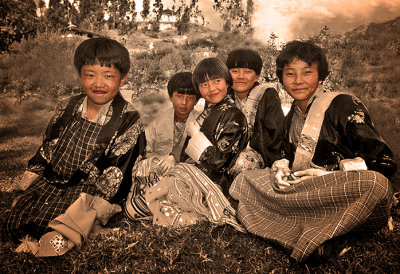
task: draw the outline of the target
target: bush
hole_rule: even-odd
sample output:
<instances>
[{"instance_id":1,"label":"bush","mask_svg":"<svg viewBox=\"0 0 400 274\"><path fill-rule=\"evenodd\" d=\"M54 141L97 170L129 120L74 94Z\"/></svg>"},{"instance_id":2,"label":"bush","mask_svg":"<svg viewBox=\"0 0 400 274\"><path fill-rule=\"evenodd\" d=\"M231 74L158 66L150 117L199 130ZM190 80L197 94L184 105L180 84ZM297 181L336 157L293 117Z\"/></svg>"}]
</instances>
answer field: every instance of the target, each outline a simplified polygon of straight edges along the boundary
<instances>
[{"instance_id":1,"label":"bush","mask_svg":"<svg viewBox=\"0 0 400 274\"><path fill-rule=\"evenodd\" d=\"M71 94L79 89L79 83L77 80L77 74L73 65L73 55L76 47L84 38L78 36L71 38L62 37L61 33L43 33L34 38L16 43L11 46L11 54L6 57L6 66L9 67L8 74L9 84L5 87L6 91L17 93L21 100L31 95L39 95L55 97L63 95Z\"/></svg>"}]
</instances>

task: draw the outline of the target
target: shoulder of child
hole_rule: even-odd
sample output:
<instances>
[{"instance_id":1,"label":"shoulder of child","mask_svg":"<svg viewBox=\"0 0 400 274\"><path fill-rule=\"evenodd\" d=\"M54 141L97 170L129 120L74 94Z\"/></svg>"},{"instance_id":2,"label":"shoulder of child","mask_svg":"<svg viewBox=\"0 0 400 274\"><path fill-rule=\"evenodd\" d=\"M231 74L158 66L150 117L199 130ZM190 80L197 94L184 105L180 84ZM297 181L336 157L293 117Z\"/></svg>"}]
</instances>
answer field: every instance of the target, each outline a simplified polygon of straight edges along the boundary
<instances>
[{"instance_id":1,"label":"shoulder of child","mask_svg":"<svg viewBox=\"0 0 400 274\"><path fill-rule=\"evenodd\" d=\"M342 92L334 98L331 103L331 106L336 107L340 107L345 109L349 108L351 109L360 107L365 108L365 106L361 99L360 99L354 95L344 92Z\"/></svg>"}]
</instances>

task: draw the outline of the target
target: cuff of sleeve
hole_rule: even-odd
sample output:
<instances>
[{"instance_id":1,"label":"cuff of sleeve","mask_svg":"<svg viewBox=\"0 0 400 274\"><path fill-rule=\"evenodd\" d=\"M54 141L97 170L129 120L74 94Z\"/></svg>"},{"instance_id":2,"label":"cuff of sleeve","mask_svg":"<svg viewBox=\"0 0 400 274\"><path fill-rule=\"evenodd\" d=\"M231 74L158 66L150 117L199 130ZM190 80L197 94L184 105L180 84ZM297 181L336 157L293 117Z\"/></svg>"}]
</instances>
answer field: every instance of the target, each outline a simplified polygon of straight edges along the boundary
<instances>
[{"instance_id":1,"label":"cuff of sleeve","mask_svg":"<svg viewBox=\"0 0 400 274\"><path fill-rule=\"evenodd\" d=\"M340 161L340 170L346 171L359 170L366 170L368 169L364 160L360 157L357 157L353 159L344 159Z\"/></svg>"},{"instance_id":2,"label":"cuff of sleeve","mask_svg":"<svg viewBox=\"0 0 400 274\"><path fill-rule=\"evenodd\" d=\"M212 146L212 144L202 132L200 132L196 134L189 140L187 148L185 150L186 154L190 156L192 159L198 163L201 155L207 147Z\"/></svg>"}]
</instances>

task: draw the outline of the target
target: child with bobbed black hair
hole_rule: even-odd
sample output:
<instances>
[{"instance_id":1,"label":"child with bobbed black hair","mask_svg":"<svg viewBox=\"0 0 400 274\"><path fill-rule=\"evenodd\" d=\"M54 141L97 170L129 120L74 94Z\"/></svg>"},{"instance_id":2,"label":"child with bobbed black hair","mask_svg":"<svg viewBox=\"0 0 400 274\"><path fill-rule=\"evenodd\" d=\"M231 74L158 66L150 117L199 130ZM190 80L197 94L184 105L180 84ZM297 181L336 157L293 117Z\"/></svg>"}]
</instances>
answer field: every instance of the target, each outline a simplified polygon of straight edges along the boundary
<instances>
[{"instance_id":1,"label":"child with bobbed black hair","mask_svg":"<svg viewBox=\"0 0 400 274\"><path fill-rule=\"evenodd\" d=\"M77 71L79 76L81 76L82 72L81 70L83 66L92 65L99 65L102 67L106 67L111 68L112 66L119 71L122 80L127 75L130 69L130 58L128 50L118 42L112 39L102 37L100 38L95 38L86 40L80 44L77 48L75 52L74 59L74 65Z\"/></svg>"},{"instance_id":2,"label":"child with bobbed black hair","mask_svg":"<svg viewBox=\"0 0 400 274\"><path fill-rule=\"evenodd\" d=\"M230 224L243 232L243 228L236 222L235 212L225 195L229 186L227 173L234 163L237 157L247 143L247 123L244 114L236 107L234 102L228 94L228 88L232 81L228 68L222 61L216 58L206 58L199 63L193 72L193 85L206 101L204 110L195 120L187 121L185 132L188 136L184 144L180 158L180 163L170 170L166 176L161 178L159 182L147 190L144 196L152 215L153 223L165 226L172 226L176 227L191 225L206 220L218 224Z\"/></svg>"},{"instance_id":3,"label":"child with bobbed black hair","mask_svg":"<svg viewBox=\"0 0 400 274\"><path fill-rule=\"evenodd\" d=\"M239 200L238 218L246 228L250 232L284 246L289 252L291 257L299 261L311 260L322 263L347 250L339 237L349 232L376 232L387 224L393 199L391 186L388 180L395 172L397 167L390 149L376 130L367 109L359 98L344 92L325 92L322 85L329 72L325 54L321 48L308 41L291 41L285 45L276 60L276 73L285 90L294 100L291 109L285 118L281 152L284 158L275 161L271 168L243 172L236 177L229 191L232 197Z\"/></svg>"},{"instance_id":4,"label":"child with bobbed black hair","mask_svg":"<svg viewBox=\"0 0 400 274\"><path fill-rule=\"evenodd\" d=\"M186 123L190 116L198 115L197 111L193 111L194 108L201 96L201 95L194 87L192 81L192 72L180 72L172 76L167 85L168 94L173 108L169 108L161 112L153 121L146 130L147 147L146 148L146 157L159 156L157 157L166 156L170 159L163 159L160 164L163 172L174 166L179 160L182 147L180 145L183 135Z\"/></svg>"},{"instance_id":5,"label":"child with bobbed black hair","mask_svg":"<svg viewBox=\"0 0 400 274\"><path fill-rule=\"evenodd\" d=\"M172 106L160 111L152 121L146 128L146 157L135 166L133 172L133 184L127 198L125 210L126 215L131 219L144 218L148 217L150 213L144 201L143 193L159 179L157 178L163 176L180 161L180 157L186 136L184 133L185 127L188 120L193 120L200 114L194 108L201 96L199 92L193 86L191 72L179 72L172 76L167 85L168 93Z\"/></svg>"},{"instance_id":6,"label":"child with bobbed black hair","mask_svg":"<svg viewBox=\"0 0 400 274\"><path fill-rule=\"evenodd\" d=\"M239 48L229 52L226 63L232 77L233 83L229 91L237 106L245 115L247 120L249 131L249 143L236 162L235 166L231 172L233 177L243 170L257 169L271 166L274 161L281 158L280 150L282 135L284 115L282 109L280 100L274 83L259 82L263 64L262 59L258 52L252 49L246 48Z\"/></svg>"},{"instance_id":7,"label":"child with bobbed black hair","mask_svg":"<svg viewBox=\"0 0 400 274\"><path fill-rule=\"evenodd\" d=\"M144 153L146 143L144 129L138 113L131 104L124 100L118 89L125 83L130 68L129 51L117 41L107 38L94 38L83 41L75 51L74 62L84 93L61 103L57 108L48 125L42 145L34 156L28 163L28 168L18 185L24 191L11 209L2 227L2 235L8 237L16 243L27 235L41 240L37 250L30 250L38 256L54 256L63 254L75 245L81 245L95 223L105 224L110 217L121 209L118 204L126 197L132 183L131 174L133 165Z\"/></svg>"},{"instance_id":8,"label":"child with bobbed black hair","mask_svg":"<svg viewBox=\"0 0 400 274\"><path fill-rule=\"evenodd\" d=\"M188 135L191 137L188 143L186 150L187 155L198 163L203 170L205 170L211 179L223 187L227 186L229 180L224 176L234 164L239 153L244 147L248 139L247 132L247 122L242 120L244 116L235 105L230 95L228 95L228 89L232 82L231 74L224 63L220 60L216 58L206 58L197 65L193 73L193 82L196 89L200 92L206 103L204 110L196 122L189 123L188 128Z\"/></svg>"}]
</instances>

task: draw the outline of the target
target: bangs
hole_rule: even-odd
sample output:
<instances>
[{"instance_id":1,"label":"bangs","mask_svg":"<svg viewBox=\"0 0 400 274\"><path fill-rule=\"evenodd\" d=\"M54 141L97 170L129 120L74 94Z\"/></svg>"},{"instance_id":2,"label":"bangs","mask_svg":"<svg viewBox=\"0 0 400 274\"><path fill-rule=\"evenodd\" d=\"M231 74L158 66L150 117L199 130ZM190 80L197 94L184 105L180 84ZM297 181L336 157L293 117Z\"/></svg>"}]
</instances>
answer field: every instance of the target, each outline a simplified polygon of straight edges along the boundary
<instances>
[{"instance_id":1,"label":"bangs","mask_svg":"<svg viewBox=\"0 0 400 274\"><path fill-rule=\"evenodd\" d=\"M198 64L193 73L193 84L197 90L199 84L212 80L219 78L224 78L229 86L232 84L232 79L229 70L223 62L216 58L208 58L203 60Z\"/></svg>"},{"instance_id":2,"label":"bangs","mask_svg":"<svg viewBox=\"0 0 400 274\"><path fill-rule=\"evenodd\" d=\"M257 75L260 75L262 68L262 60L260 56L256 51L249 49L239 49L233 51L229 53L226 64L228 68L228 69L239 68L246 68L251 69L255 71Z\"/></svg>"},{"instance_id":3,"label":"bangs","mask_svg":"<svg viewBox=\"0 0 400 274\"><path fill-rule=\"evenodd\" d=\"M123 67L129 67L129 58L127 63L126 60L124 65L124 61L117 52L112 49L108 47L102 47L94 47L92 50L88 51L88 53L85 58L85 62L84 65L97 65L97 64L103 67L111 67L113 64L115 68L121 72L125 71L124 70Z\"/></svg>"},{"instance_id":4,"label":"bangs","mask_svg":"<svg viewBox=\"0 0 400 274\"><path fill-rule=\"evenodd\" d=\"M253 68L255 63L253 59L250 58L250 56L241 55L237 55L235 60L232 60L231 63L228 64L228 68Z\"/></svg>"},{"instance_id":5,"label":"bangs","mask_svg":"<svg viewBox=\"0 0 400 274\"><path fill-rule=\"evenodd\" d=\"M124 77L128 72L130 68L130 63L129 52L123 45L116 41L111 39L105 38L95 38L86 40L80 44L75 52L74 61L74 65L79 74L82 66L87 65L99 65L103 67L111 67L112 65L121 73L121 77Z\"/></svg>"}]
</instances>

